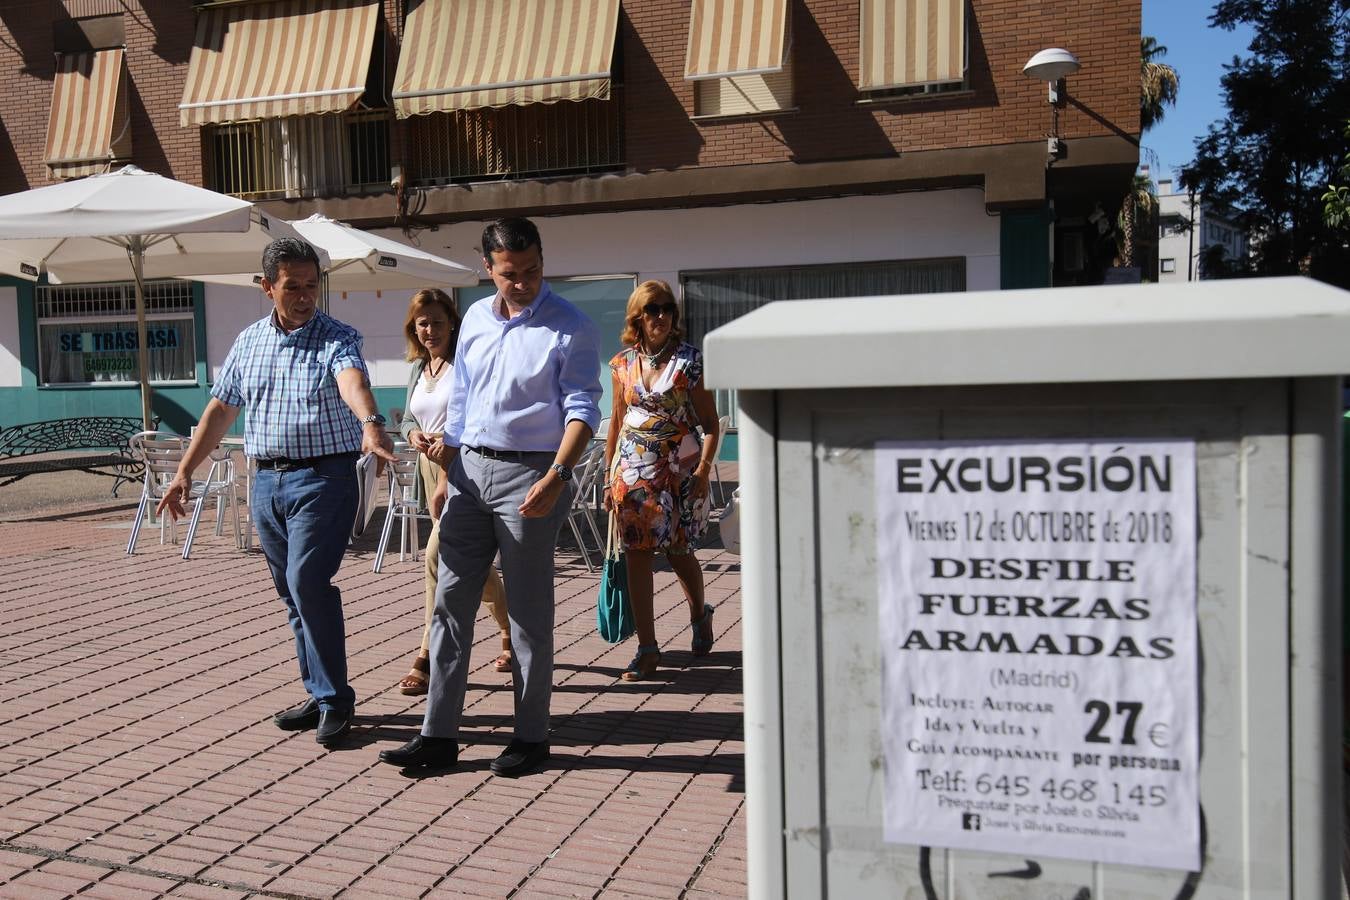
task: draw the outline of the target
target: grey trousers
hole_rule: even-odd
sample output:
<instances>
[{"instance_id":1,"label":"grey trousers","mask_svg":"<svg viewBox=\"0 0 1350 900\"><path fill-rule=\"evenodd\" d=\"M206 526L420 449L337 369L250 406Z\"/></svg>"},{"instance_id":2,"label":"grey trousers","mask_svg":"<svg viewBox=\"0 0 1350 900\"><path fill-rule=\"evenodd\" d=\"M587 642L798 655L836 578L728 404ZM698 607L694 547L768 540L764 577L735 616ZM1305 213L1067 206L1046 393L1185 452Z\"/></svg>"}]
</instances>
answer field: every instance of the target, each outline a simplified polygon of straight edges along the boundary
<instances>
[{"instance_id":1,"label":"grey trousers","mask_svg":"<svg viewBox=\"0 0 1350 900\"><path fill-rule=\"evenodd\" d=\"M500 551L513 650L512 665L515 708L514 737L535 743L547 739L552 685L554 612L554 549L571 502L573 486L566 485L549 516L525 519L517 511L532 485L548 471L554 453L526 453L518 459L491 459L465 447L457 456L449 470L449 493L440 522L439 570L429 647L430 681L422 734L429 737L457 738L464 702L476 614L487 575L496 554Z\"/></svg>"}]
</instances>

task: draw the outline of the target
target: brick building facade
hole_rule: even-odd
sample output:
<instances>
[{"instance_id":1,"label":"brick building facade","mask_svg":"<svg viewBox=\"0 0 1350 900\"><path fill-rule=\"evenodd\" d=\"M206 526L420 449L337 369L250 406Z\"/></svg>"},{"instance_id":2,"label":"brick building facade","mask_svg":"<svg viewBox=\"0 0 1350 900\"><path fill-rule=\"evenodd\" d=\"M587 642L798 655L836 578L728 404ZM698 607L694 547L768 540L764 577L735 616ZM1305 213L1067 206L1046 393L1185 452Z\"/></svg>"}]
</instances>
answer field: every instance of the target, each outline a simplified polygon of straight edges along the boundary
<instances>
[{"instance_id":1,"label":"brick building facade","mask_svg":"<svg viewBox=\"0 0 1350 900\"><path fill-rule=\"evenodd\" d=\"M123 45L131 143L129 161L143 168L255 199L275 215L297 220L315 212L395 236L471 265L482 221L508 212L541 218L550 274L605 295L596 316L611 316L636 279L660 276L679 286L696 332L734 316L746 273L765 272L756 302L844 290L838 271L875 265L878 275L847 290L970 290L1092 281L1109 262L1109 249L1093 247L1087 213L1122 197L1138 160L1139 0L1050 0L1037 4L1003 0L783 0L787 48L774 102L755 110L702 106L699 83L685 77L694 0L623 0L618 6L608 98L396 117L393 112L401 56L410 53L419 10L468 4L468 0L332 0L331 7L375 7L378 20L365 92L352 111L330 116L184 126L179 115L201 18L244 7L249 15L286 16L297 0L5 0L0 5L0 66L8 83L0 94L0 194L52 183L44 152L59 54ZM941 6L958 14L961 72L941 83L872 91L859 87L868 5L936 21ZM197 287L198 367L179 402L190 411L202 397L229 341L258 306L214 287ZM44 384L33 331L39 328L27 285L15 284L10 312L0 299L0 349L10 349L13 361L0 360L0 393ZM333 305L363 329L382 384L402 384L395 317L386 302L354 296ZM1066 47L1082 62L1056 115L1067 156L1047 164L1046 137L1053 124L1045 83L1022 74L1026 59L1045 47ZM22 420L35 401L0 402L0 418ZM933 260L950 260L949 271L936 277L923 268ZM94 401L62 394L74 412ZM390 185L401 174L403 194Z\"/></svg>"}]
</instances>

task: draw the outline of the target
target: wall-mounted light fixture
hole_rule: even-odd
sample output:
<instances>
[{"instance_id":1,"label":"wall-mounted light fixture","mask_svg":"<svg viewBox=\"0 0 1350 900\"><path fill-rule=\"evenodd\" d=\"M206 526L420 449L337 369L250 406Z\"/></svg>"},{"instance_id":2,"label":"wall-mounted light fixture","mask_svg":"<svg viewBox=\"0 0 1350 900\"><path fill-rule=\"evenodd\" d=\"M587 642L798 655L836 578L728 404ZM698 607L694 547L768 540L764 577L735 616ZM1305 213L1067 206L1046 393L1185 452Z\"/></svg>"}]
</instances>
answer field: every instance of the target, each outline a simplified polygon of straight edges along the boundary
<instances>
[{"instance_id":1,"label":"wall-mounted light fixture","mask_svg":"<svg viewBox=\"0 0 1350 900\"><path fill-rule=\"evenodd\" d=\"M1048 161L1053 162L1066 156L1066 149L1058 134L1058 110L1065 104L1065 78L1080 70L1079 60L1070 51L1060 48L1049 48L1040 51L1031 57L1023 67L1024 74L1035 79L1048 82L1048 100L1052 108L1051 130L1047 140Z\"/></svg>"}]
</instances>

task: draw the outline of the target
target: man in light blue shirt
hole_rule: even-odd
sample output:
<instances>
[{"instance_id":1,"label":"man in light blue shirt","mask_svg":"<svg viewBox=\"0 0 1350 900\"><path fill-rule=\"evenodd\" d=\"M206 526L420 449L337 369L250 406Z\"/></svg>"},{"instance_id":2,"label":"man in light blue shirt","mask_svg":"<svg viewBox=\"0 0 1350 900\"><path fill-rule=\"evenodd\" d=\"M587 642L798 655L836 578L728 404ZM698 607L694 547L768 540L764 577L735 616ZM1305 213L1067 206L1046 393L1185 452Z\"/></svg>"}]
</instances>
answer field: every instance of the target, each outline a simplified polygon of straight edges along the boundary
<instances>
[{"instance_id":1,"label":"man in light blue shirt","mask_svg":"<svg viewBox=\"0 0 1350 900\"><path fill-rule=\"evenodd\" d=\"M436 606L431 624L428 702L421 733L400 748L380 752L381 760L403 766L453 766L458 760L458 727L463 709L475 615L489 566L500 551L511 631L515 722L514 740L490 765L494 773L513 778L533 770L548 758L549 707L552 684L554 607L554 547L572 500L571 472L599 423L599 341L594 322L543 283L542 247L537 229L528 219L512 218L491 223L483 232L484 267L498 289L496 296L469 308L461 324L445 431L440 483L431 500L432 514L440 516L440 554Z\"/></svg>"}]
</instances>

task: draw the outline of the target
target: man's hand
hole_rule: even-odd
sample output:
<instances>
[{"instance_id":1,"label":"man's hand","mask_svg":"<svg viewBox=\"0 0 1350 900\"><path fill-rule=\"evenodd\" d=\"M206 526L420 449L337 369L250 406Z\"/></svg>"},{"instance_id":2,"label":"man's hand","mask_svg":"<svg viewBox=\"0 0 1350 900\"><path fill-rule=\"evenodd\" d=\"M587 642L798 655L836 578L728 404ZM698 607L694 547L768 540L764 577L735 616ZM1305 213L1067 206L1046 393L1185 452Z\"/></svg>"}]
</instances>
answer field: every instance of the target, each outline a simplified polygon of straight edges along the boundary
<instances>
[{"instance_id":1,"label":"man's hand","mask_svg":"<svg viewBox=\"0 0 1350 900\"><path fill-rule=\"evenodd\" d=\"M434 520L439 520L444 509L448 494L448 482L441 478L432 493L428 501L428 507L431 515Z\"/></svg>"},{"instance_id":2,"label":"man's hand","mask_svg":"<svg viewBox=\"0 0 1350 900\"><path fill-rule=\"evenodd\" d=\"M189 478L179 472L164 490L164 495L156 507L156 515L162 515L167 512L170 517L175 520L182 517L186 514L185 503L191 492L191 482Z\"/></svg>"},{"instance_id":3,"label":"man's hand","mask_svg":"<svg viewBox=\"0 0 1350 900\"><path fill-rule=\"evenodd\" d=\"M547 515L551 512L562 493L564 483L555 472L549 471L545 476L531 486L524 501L518 509L522 516L528 518L542 517Z\"/></svg>"},{"instance_id":4,"label":"man's hand","mask_svg":"<svg viewBox=\"0 0 1350 900\"><path fill-rule=\"evenodd\" d=\"M394 462L398 459L393 453L393 442L383 427L375 423L369 423L363 427L361 452L366 453L374 453L377 458L377 477L382 476L384 472L386 462Z\"/></svg>"},{"instance_id":5,"label":"man's hand","mask_svg":"<svg viewBox=\"0 0 1350 900\"><path fill-rule=\"evenodd\" d=\"M443 469L447 469L459 449L444 445L442 437L436 437L425 452L429 459Z\"/></svg>"}]
</instances>

